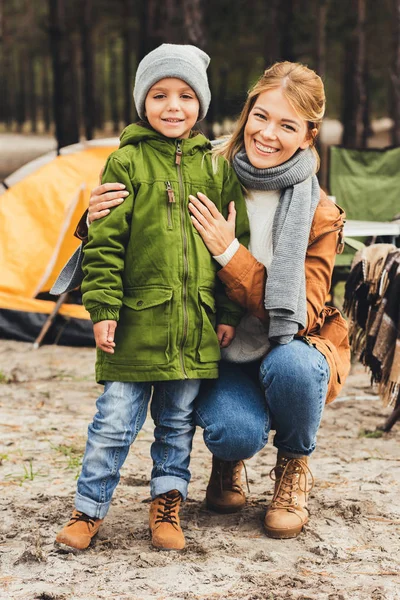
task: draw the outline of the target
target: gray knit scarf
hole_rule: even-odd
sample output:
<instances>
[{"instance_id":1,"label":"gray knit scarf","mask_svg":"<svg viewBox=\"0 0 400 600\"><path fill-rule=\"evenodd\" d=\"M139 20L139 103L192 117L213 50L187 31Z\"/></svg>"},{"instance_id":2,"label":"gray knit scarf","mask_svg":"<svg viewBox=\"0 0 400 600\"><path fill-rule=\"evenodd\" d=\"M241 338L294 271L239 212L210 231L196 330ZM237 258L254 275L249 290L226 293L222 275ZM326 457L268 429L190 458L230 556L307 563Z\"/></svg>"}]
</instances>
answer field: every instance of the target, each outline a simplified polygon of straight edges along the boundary
<instances>
[{"instance_id":1,"label":"gray knit scarf","mask_svg":"<svg viewBox=\"0 0 400 600\"><path fill-rule=\"evenodd\" d=\"M316 160L314 153L309 149L297 151L295 155L286 162L276 167L264 169L255 168L250 162L244 149L235 155L233 163L236 174L245 188L259 190L281 190L280 201L274 217L273 230L273 257L267 276L264 304L270 315L269 339L282 344L290 342L298 331L306 326L307 320L305 269L305 260L311 226L320 195L319 183L315 174Z\"/></svg>"}]
</instances>

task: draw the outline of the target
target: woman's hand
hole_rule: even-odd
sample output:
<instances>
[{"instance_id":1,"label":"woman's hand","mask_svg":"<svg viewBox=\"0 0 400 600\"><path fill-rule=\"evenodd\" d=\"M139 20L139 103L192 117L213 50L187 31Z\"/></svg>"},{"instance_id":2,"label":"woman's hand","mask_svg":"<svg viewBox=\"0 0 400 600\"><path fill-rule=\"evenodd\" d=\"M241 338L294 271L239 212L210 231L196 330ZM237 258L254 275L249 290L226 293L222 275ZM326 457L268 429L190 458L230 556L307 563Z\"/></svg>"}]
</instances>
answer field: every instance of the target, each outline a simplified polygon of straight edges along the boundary
<instances>
[{"instance_id":1,"label":"woman's hand","mask_svg":"<svg viewBox=\"0 0 400 600\"><path fill-rule=\"evenodd\" d=\"M208 249L213 256L217 256L224 253L235 238L235 228L236 212L233 201L229 203L229 208L228 219L226 220L216 207L214 203L204 194L198 192L197 197L190 195L189 209L191 213L191 218L194 226L201 236Z\"/></svg>"},{"instance_id":2,"label":"woman's hand","mask_svg":"<svg viewBox=\"0 0 400 600\"><path fill-rule=\"evenodd\" d=\"M122 203L129 194L125 189L125 185L118 183L105 183L93 189L90 196L88 212L89 223L101 218L109 214L111 208Z\"/></svg>"}]
</instances>

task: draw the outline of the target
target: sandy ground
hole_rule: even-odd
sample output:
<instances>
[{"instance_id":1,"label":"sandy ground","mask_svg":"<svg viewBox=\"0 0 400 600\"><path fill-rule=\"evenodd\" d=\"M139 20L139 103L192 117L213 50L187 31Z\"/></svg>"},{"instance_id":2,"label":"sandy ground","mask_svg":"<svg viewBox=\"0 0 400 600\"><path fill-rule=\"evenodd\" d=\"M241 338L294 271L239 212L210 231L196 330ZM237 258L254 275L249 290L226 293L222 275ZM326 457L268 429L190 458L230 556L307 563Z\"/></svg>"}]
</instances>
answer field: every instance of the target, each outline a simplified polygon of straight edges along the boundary
<instances>
[{"instance_id":1,"label":"sandy ground","mask_svg":"<svg viewBox=\"0 0 400 600\"><path fill-rule=\"evenodd\" d=\"M281 541L266 538L262 526L263 513L272 491L269 473L274 464L275 451L271 445L247 462L250 491L246 508L239 514L222 516L205 509L204 498L211 458L203 443L200 431L196 434L191 466L193 476L188 500L182 509L182 522L188 546L181 554L152 550L147 525L149 502L148 480L151 467L149 448L152 437L152 422L148 419L125 464L110 512L92 547L83 553L64 553L53 544L54 536L68 517L73 505L74 491L88 423L93 415L95 400L101 388L93 382L94 350L46 346L34 352L28 344L2 340L0 344L0 490L0 598L10 600L198 600L281 600L397 600L400 596L400 445L400 424L389 434L379 438L366 438L362 431L373 430L387 415L369 386L368 377L360 365L355 365L340 399L326 409L312 466L316 479L310 502L312 520L298 539Z\"/></svg>"}]
</instances>

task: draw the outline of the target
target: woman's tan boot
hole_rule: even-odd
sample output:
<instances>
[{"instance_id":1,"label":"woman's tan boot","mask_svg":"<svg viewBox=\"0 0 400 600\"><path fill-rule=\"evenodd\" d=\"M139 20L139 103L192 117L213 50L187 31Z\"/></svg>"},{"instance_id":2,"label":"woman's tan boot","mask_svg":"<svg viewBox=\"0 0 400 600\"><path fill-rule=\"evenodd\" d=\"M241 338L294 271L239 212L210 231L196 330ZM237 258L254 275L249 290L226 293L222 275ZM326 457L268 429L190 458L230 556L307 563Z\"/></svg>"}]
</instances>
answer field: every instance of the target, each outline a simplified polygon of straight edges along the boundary
<instances>
[{"instance_id":1,"label":"woman's tan boot","mask_svg":"<svg viewBox=\"0 0 400 600\"><path fill-rule=\"evenodd\" d=\"M206 500L207 508L220 513L233 513L242 509L246 503L246 497L241 484L241 473L244 466L244 461L222 461L213 456L212 471L206 492Z\"/></svg>"},{"instance_id":2,"label":"woman's tan boot","mask_svg":"<svg viewBox=\"0 0 400 600\"><path fill-rule=\"evenodd\" d=\"M308 521L309 515L307 508L308 494L314 485L314 480L308 465L308 456L289 456L282 452L278 452L277 462L270 474L271 478L275 479L275 487L273 499L267 509L264 521L264 526L268 536L274 538L291 538L297 536Z\"/></svg>"},{"instance_id":3,"label":"woman's tan boot","mask_svg":"<svg viewBox=\"0 0 400 600\"><path fill-rule=\"evenodd\" d=\"M180 526L179 511L182 499L181 495L176 489L169 492L158 496L151 503L149 515L149 525L152 536L152 545L158 549L167 550L182 550L185 546L185 540L184 535Z\"/></svg>"},{"instance_id":4,"label":"woman's tan boot","mask_svg":"<svg viewBox=\"0 0 400 600\"><path fill-rule=\"evenodd\" d=\"M76 549L81 550L88 548L93 538L97 534L101 524L103 523L103 519L99 519L93 518L80 511L74 510L70 520L56 536L56 543L64 544Z\"/></svg>"}]
</instances>

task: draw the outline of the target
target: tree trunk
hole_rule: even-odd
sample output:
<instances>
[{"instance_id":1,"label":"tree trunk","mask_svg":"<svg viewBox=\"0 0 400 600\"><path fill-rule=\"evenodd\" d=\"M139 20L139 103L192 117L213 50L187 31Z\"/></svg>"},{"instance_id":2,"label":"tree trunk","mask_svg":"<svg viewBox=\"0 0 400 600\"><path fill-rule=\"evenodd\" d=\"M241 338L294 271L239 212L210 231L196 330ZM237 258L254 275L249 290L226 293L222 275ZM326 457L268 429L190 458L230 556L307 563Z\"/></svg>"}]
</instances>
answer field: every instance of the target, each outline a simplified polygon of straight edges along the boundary
<instances>
[{"instance_id":1,"label":"tree trunk","mask_svg":"<svg viewBox=\"0 0 400 600\"><path fill-rule=\"evenodd\" d=\"M131 0L123 0L123 11L122 15L123 19L122 23L123 41L123 80L124 98L123 119L126 125L132 122L132 91L133 87L132 64L132 37L131 33L132 27L131 19L132 13L132 9Z\"/></svg>"},{"instance_id":2,"label":"tree trunk","mask_svg":"<svg viewBox=\"0 0 400 600\"><path fill-rule=\"evenodd\" d=\"M75 60L71 59L74 55L69 29L66 22L65 0L49 0L49 11L50 25L49 29L53 71L53 103L58 149L71 144L79 142L79 127L77 105L77 91L75 87L76 80L74 74Z\"/></svg>"},{"instance_id":3,"label":"tree trunk","mask_svg":"<svg viewBox=\"0 0 400 600\"><path fill-rule=\"evenodd\" d=\"M13 87L11 84L11 76L12 70L10 62L11 58L11 54L9 48L6 25L4 14L4 4L3 0L0 0L0 36L1 78L0 85L2 91L0 95L0 122L4 122L7 128L11 127L12 119L12 112L11 108L12 104L10 96Z\"/></svg>"},{"instance_id":4,"label":"tree trunk","mask_svg":"<svg viewBox=\"0 0 400 600\"><path fill-rule=\"evenodd\" d=\"M187 43L187 33L183 26L182 12L181 7L178 7L178 0L164 0L164 5L166 13L165 25L160 32L163 40L178 44Z\"/></svg>"},{"instance_id":5,"label":"tree trunk","mask_svg":"<svg viewBox=\"0 0 400 600\"><path fill-rule=\"evenodd\" d=\"M346 48L344 61L345 67L345 72L343 90L342 121L344 128L343 138L342 143L344 147L362 148L366 147L368 128L366 125L368 118L367 86L365 21L366 13L366 0L354 0L354 6L356 9L356 24L353 33L346 43Z\"/></svg>"},{"instance_id":6,"label":"tree trunk","mask_svg":"<svg viewBox=\"0 0 400 600\"><path fill-rule=\"evenodd\" d=\"M366 137L364 124L367 98L366 83L366 37L365 32L366 10L366 0L357 0L357 4L358 8L357 13L356 42L357 51L355 58L355 109L354 122L355 128L354 135L355 147L360 148L365 147L365 141Z\"/></svg>"},{"instance_id":7,"label":"tree trunk","mask_svg":"<svg viewBox=\"0 0 400 600\"><path fill-rule=\"evenodd\" d=\"M92 31L93 11L92 0L85 0L81 5L82 9L81 18L81 42L82 56L83 78L83 117L85 129L85 135L87 140L93 139L95 123L95 105L96 103L95 96L93 46L93 38Z\"/></svg>"},{"instance_id":8,"label":"tree trunk","mask_svg":"<svg viewBox=\"0 0 400 600\"><path fill-rule=\"evenodd\" d=\"M280 59L294 62L296 60L295 55L293 33L295 28L294 11L294 0L286 0L280 5L280 10L282 18L280 26Z\"/></svg>"},{"instance_id":9,"label":"tree trunk","mask_svg":"<svg viewBox=\"0 0 400 600\"><path fill-rule=\"evenodd\" d=\"M204 17L203 8L204 0L183 0L184 18L184 25L187 37L187 43L195 45L204 50L206 46L206 38L204 26Z\"/></svg>"},{"instance_id":10,"label":"tree trunk","mask_svg":"<svg viewBox=\"0 0 400 600\"><path fill-rule=\"evenodd\" d=\"M110 44L109 55L109 62L110 66L109 71L109 83L108 87L109 91L109 97L111 113L111 118L113 125L113 132L118 134L119 130L119 119L118 100L119 96L117 70L117 54L115 50L115 40L112 40Z\"/></svg>"},{"instance_id":11,"label":"tree trunk","mask_svg":"<svg viewBox=\"0 0 400 600\"><path fill-rule=\"evenodd\" d=\"M266 3L262 0L262 13L259 15L262 22L264 31L269 32L263 36L263 45L264 67L266 69L280 59L281 36L280 25L280 18L281 0L270 0L270 2Z\"/></svg>"},{"instance_id":12,"label":"tree trunk","mask_svg":"<svg viewBox=\"0 0 400 600\"><path fill-rule=\"evenodd\" d=\"M27 96L29 99L29 114L31 125L31 133L37 133L37 101L36 84L35 61L35 55L30 56L27 72Z\"/></svg>"},{"instance_id":13,"label":"tree trunk","mask_svg":"<svg viewBox=\"0 0 400 600\"><path fill-rule=\"evenodd\" d=\"M16 111L17 131L22 133L23 126L26 120L26 78L25 57L20 51L17 55L16 63L18 76L17 77L18 83L16 107Z\"/></svg>"},{"instance_id":14,"label":"tree trunk","mask_svg":"<svg viewBox=\"0 0 400 600\"><path fill-rule=\"evenodd\" d=\"M102 44L98 51L95 62L95 93L96 99L94 109L94 113L95 127L100 130L103 130L105 117L105 101L106 79L106 49Z\"/></svg>"},{"instance_id":15,"label":"tree trunk","mask_svg":"<svg viewBox=\"0 0 400 600\"><path fill-rule=\"evenodd\" d=\"M316 71L321 78L325 78L326 68L326 28L328 4L328 0L317 0L317 20L316 43Z\"/></svg>"},{"instance_id":16,"label":"tree trunk","mask_svg":"<svg viewBox=\"0 0 400 600\"><path fill-rule=\"evenodd\" d=\"M45 132L49 132L51 127L51 102L50 73L50 68L49 59L46 55L42 58L41 69L41 77L42 99L42 112L43 116L44 128Z\"/></svg>"},{"instance_id":17,"label":"tree trunk","mask_svg":"<svg viewBox=\"0 0 400 600\"><path fill-rule=\"evenodd\" d=\"M163 21L160 15L160 3L157 4L155 0L139 0L139 31L137 51L137 62L139 63L146 54L161 43L161 39L159 29L159 21Z\"/></svg>"},{"instance_id":18,"label":"tree trunk","mask_svg":"<svg viewBox=\"0 0 400 600\"><path fill-rule=\"evenodd\" d=\"M398 147L400 144L400 0L393 0L393 17L394 15L393 26L394 49L393 56L393 64L391 72L392 95L393 99L392 103L393 109L393 118L394 124L392 134L392 143Z\"/></svg>"},{"instance_id":19,"label":"tree trunk","mask_svg":"<svg viewBox=\"0 0 400 600\"><path fill-rule=\"evenodd\" d=\"M183 43L182 37L180 37L183 27L177 27L178 20L182 25L181 12L176 7L177 0L165 0L163 3L158 0L144 0L146 5L147 41L146 45L147 49L146 53L164 42L175 43Z\"/></svg>"}]
</instances>

